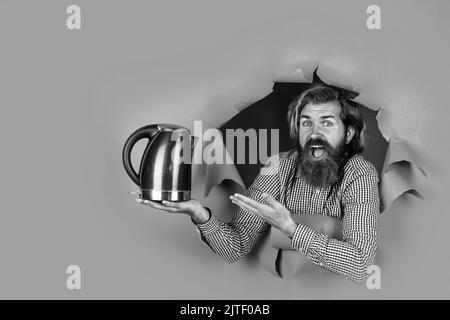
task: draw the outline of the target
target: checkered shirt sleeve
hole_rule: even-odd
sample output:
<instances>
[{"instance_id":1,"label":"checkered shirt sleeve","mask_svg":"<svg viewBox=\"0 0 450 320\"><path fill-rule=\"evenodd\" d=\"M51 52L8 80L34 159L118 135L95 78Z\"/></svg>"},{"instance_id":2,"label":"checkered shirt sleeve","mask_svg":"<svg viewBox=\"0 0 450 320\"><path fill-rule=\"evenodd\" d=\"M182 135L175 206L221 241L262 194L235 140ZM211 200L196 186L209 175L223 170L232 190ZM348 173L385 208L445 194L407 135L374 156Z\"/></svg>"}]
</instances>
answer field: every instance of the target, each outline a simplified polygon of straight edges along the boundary
<instances>
[{"instance_id":1,"label":"checkered shirt sleeve","mask_svg":"<svg viewBox=\"0 0 450 320\"><path fill-rule=\"evenodd\" d=\"M226 223L212 214L209 220L203 224L194 224L198 236L204 244L208 246L212 251L224 258L227 262L231 263L236 261L249 253L254 245L258 240L267 230L269 226L267 222L254 214L243 209L239 208L230 222ZM253 183L249 188L247 196L259 202L268 204L262 198L262 192L270 193L275 199L279 199L280 182L278 173L279 167L279 158L277 154L268 159L267 163L261 169Z\"/></svg>"}]
</instances>

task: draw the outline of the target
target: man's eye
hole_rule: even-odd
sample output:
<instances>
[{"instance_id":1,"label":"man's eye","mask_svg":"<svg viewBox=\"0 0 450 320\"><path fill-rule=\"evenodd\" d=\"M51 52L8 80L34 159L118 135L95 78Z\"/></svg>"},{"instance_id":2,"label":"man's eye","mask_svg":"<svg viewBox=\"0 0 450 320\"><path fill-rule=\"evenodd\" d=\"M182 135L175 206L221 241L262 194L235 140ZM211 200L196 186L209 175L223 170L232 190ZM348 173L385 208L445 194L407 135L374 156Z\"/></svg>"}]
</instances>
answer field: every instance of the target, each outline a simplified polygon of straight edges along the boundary
<instances>
[{"instance_id":1,"label":"man's eye","mask_svg":"<svg viewBox=\"0 0 450 320\"><path fill-rule=\"evenodd\" d=\"M324 124L327 128L328 127L333 126L333 123L330 121L325 121Z\"/></svg>"},{"instance_id":2,"label":"man's eye","mask_svg":"<svg viewBox=\"0 0 450 320\"><path fill-rule=\"evenodd\" d=\"M304 121L302 124L302 126L307 127L311 126L311 122L309 121Z\"/></svg>"}]
</instances>

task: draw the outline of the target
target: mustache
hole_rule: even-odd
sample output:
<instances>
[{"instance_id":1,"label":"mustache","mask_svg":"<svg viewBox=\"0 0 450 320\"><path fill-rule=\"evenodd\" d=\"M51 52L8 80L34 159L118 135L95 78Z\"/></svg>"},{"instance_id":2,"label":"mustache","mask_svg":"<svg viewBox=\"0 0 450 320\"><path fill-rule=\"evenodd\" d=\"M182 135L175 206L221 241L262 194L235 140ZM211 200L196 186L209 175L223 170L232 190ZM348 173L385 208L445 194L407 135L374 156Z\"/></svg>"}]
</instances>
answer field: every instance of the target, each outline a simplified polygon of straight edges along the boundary
<instances>
[{"instance_id":1,"label":"mustache","mask_svg":"<svg viewBox=\"0 0 450 320\"><path fill-rule=\"evenodd\" d=\"M330 153L333 153L335 150L328 142L322 139L318 138L314 138L309 140L305 143L304 149L303 147L304 151L311 149L309 148L314 145L323 147L324 149Z\"/></svg>"}]
</instances>

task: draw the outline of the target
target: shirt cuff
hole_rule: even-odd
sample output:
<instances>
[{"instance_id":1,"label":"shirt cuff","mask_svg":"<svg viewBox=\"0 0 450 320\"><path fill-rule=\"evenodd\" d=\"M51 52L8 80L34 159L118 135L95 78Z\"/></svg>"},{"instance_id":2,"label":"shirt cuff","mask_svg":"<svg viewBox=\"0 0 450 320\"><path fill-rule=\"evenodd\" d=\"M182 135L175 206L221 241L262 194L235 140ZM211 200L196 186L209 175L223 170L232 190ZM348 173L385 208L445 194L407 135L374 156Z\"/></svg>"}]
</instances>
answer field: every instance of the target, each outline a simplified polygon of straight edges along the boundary
<instances>
[{"instance_id":1,"label":"shirt cuff","mask_svg":"<svg viewBox=\"0 0 450 320\"><path fill-rule=\"evenodd\" d=\"M198 233L204 236L207 236L212 234L216 232L219 228L219 222L217 218L214 215L210 214L210 219L206 222L201 224L197 224L193 221L192 221L196 227Z\"/></svg>"},{"instance_id":2,"label":"shirt cuff","mask_svg":"<svg viewBox=\"0 0 450 320\"><path fill-rule=\"evenodd\" d=\"M296 250L306 254L308 252L311 242L316 234L315 230L307 226L300 224L298 224L291 241L291 247Z\"/></svg>"}]
</instances>

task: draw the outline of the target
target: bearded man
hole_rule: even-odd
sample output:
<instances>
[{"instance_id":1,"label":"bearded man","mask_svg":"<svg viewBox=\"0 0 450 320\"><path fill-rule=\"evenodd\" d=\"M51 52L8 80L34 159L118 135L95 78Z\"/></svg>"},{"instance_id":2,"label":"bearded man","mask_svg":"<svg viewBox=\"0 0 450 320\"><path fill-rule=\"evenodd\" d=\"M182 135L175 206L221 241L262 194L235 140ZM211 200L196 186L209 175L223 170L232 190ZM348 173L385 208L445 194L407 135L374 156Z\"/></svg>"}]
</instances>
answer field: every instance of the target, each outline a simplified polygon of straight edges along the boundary
<instances>
[{"instance_id":1,"label":"bearded man","mask_svg":"<svg viewBox=\"0 0 450 320\"><path fill-rule=\"evenodd\" d=\"M322 84L306 90L289 105L288 120L291 138L297 143L294 149L270 157L267 164L263 167L248 191L248 195L236 194L230 196L231 201L240 207L229 224L224 222L195 200L180 202L163 201L162 204L138 198L138 202L162 210L189 214L203 243L229 262L234 262L249 253L255 244L267 230L271 226L278 229L290 238L292 248L319 266L357 282L363 282L367 276L367 268L374 262L377 246L379 212L378 175L374 166L363 158L361 154L364 148L365 125L357 106L347 100L336 88ZM325 215L342 221L342 239L335 239L304 224L295 222L291 215L295 214L316 215Z\"/></svg>"}]
</instances>

